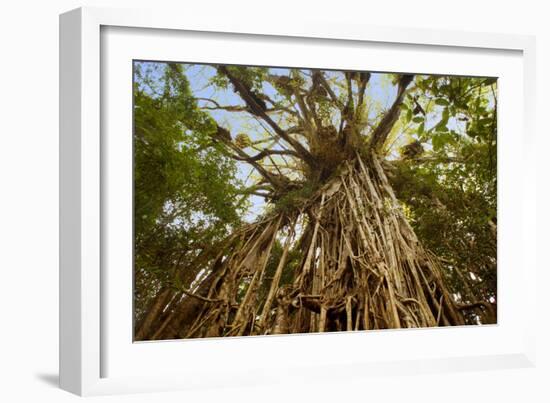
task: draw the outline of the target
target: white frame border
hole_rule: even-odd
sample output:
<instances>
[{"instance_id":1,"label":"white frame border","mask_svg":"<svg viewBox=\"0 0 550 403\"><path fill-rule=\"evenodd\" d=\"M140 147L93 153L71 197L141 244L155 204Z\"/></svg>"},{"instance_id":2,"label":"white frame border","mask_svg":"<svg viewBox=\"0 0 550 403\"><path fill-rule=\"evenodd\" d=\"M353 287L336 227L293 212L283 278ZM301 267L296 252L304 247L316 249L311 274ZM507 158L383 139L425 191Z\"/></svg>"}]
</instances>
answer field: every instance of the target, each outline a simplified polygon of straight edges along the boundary
<instances>
[{"instance_id":1,"label":"white frame border","mask_svg":"<svg viewBox=\"0 0 550 403\"><path fill-rule=\"evenodd\" d=\"M535 152L534 142L535 72L535 39L530 36L367 26L354 24L322 21L278 22L231 19L220 19L175 13L130 9L80 8L60 15L60 375L61 388L80 395L91 395L192 388L202 385L175 377L159 379L127 378L100 378L101 343L100 330L101 306L100 283L100 84L100 26L114 26L282 36L366 41L522 51L524 64L524 138L527 157ZM533 366L535 357L535 320L531 317L526 317L526 341L524 353L470 358L443 359L355 365L324 373L340 373L342 377L420 372L456 371ZM529 165L525 181L525 190L533 194L536 187L534 169ZM534 316L536 282L532 281L525 293ZM535 196L525 208L524 217L530 222L535 222ZM536 263L533 259L525 262L525 274L536 279ZM260 375L249 380L231 379L241 385L269 381ZM524 240L523 251L535 248L535 243ZM291 369L284 377L284 382L291 382L294 375ZM312 379L322 379L321 371L316 371L311 375ZM535 256L534 251L524 255Z\"/></svg>"}]
</instances>

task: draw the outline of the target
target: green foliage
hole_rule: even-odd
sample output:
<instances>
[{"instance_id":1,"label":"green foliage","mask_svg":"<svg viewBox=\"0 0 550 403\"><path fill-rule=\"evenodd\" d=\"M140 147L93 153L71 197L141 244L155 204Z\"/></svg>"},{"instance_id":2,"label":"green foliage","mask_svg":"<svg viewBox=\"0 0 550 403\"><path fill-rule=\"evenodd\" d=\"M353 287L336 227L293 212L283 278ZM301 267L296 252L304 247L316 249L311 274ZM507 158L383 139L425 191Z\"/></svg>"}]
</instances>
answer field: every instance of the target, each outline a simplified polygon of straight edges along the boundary
<instances>
[{"instance_id":1,"label":"green foliage","mask_svg":"<svg viewBox=\"0 0 550 403\"><path fill-rule=\"evenodd\" d=\"M239 79L248 87L255 91L262 91L264 83L268 73L268 68L262 67L227 66L227 69ZM210 81L219 87L224 89L228 88L229 80L223 74L216 74Z\"/></svg>"},{"instance_id":2,"label":"green foliage","mask_svg":"<svg viewBox=\"0 0 550 403\"><path fill-rule=\"evenodd\" d=\"M392 183L399 199L405 206L404 210L422 243L442 259L446 268L444 272L453 291L464 301L496 299L496 221L497 201L496 152L497 141L496 112L496 78L418 76L415 82L416 87L407 98L408 109L412 110L415 104L420 104L425 113L406 120L413 126L406 129L425 146L424 162L404 159L394 164L396 169L392 174Z\"/></svg>"},{"instance_id":3,"label":"green foliage","mask_svg":"<svg viewBox=\"0 0 550 403\"><path fill-rule=\"evenodd\" d=\"M150 281L151 275L160 279L174 279L174 271L176 267L194 258L201 249L222 238L240 222L238 188L235 162L226 156L224 149L218 144L212 142L211 135L216 126L211 117L198 108L181 65L168 65L160 71L147 70L147 66L136 63L134 94L134 216L135 250L136 280ZM144 292L145 288L135 288Z\"/></svg>"},{"instance_id":4,"label":"green foliage","mask_svg":"<svg viewBox=\"0 0 550 403\"><path fill-rule=\"evenodd\" d=\"M287 213L295 212L299 208L303 207L306 202L312 197L318 187L312 183L305 183L301 188L292 190L289 191L278 199L275 204L275 212L289 212Z\"/></svg>"},{"instance_id":5,"label":"green foliage","mask_svg":"<svg viewBox=\"0 0 550 403\"><path fill-rule=\"evenodd\" d=\"M399 199L406 205L405 209L412 225L421 241L448 265L449 270L445 271L452 289L466 300L474 298L465 286L471 279L464 280L464 273L473 273L476 277L477 298L488 300L492 297L496 299L496 234L492 228L491 222L496 225L496 186L491 186L491 182L487 183L477 171L482 168L472 160L483 156L483 148L478 148L472 156L470 164L434 164L415 165L404 162L396 164L397 170L392 177L392 183ZM459 268L460 273L452 268Z\"/></svg>"}]
</instances>

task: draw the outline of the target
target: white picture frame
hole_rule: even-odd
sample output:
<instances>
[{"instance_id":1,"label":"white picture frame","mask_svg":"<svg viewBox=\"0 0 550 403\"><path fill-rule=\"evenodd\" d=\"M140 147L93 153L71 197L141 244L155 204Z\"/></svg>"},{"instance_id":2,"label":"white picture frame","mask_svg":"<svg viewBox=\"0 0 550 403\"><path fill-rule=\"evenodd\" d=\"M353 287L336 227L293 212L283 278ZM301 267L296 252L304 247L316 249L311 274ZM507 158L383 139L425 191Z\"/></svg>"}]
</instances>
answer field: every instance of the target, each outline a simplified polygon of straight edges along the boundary
<instances>
[{"instance_id":1,"label":"white picture frame","mask_svg":"<svg viewBox=\"0 0 550 403\"><path fill-rule=\"evenodd\" d=\"M123 329L112 338L105 327L113 327L113 320L107 320L113 307L105 280L122 282L106 275L104 229L108 224L102 210L104 206L106 176L112 173L105 169L105 147L112 144L101 137L109 129L104 96L110 89L102 87L106 56L102 34L111 27L129 30L123 36L140 28L145 36L154 31L158 42L164 33L169 33L171 43L187 32L196 36L216 34L217 38L234 35L279 43L288 40L306 47L317 41L330 41L323 46L375 44L379 47L419 47L438 50L465 50L480 56L493 52L513 52L517 69L510 69L510 78L522 80L519 87L511 86L507 97L514 95L522 112L507 118L523 134L515 139L507 136L498 158L506 157L506 149L522 147L522 167L510 181L520 185L523 192L505 196L511 200L508 212L521 208L507 230L500 231L501 213L499 209L499 263L501 246L511 241L516 231L535 233L534 199L526 195L534 189L533 161L534 99L535 85L534 38L527 36L375 27L321 21L274 23L235 18L220 20L193 15L184 16L168 12L95 8L82 8L60 15L60 382L62 388L80 395L90 395L251 384L276 381L282 382L330 377L353 377L384 373L398 374L533 366L535 361L534 319L528 316L519 319L505 303L499 305L499 325L479 330L461 328L374 332L369 340L392 339L418 346L422 339L450 339L500 338L503 342L484 352L482 342L479 349L447 351L439 350L433 354L406 355L397 348L392 356L315 362L309 353L321 343L334 346L345 337L347 343L358 343L366 337L364 332L345 335L295 336L237 338L228 342L217 340L133 344ZM506 257L518 264L518 272L501 280L499 267L499 288L515 290L509 294L524 312L535 312L535 284L526 280L536 277L534 244L524 237ZM157 375L121 366L114 372L106 364L123 349L127 355L118 354L118 360L132 362L131 354L143 354L145 367L153 355L170 369ZM207 367L191 371L201 354L191 354L191 349L203 354L215 352L218 358L230 357L231 351L245 352L241 366L227 366L209 374ZM276 368L262 368L258 356L265 354L279 355L282 348L301 352L290 362L280 362ZM188 361L168 362L176 350L186 351ZM119 107L125 108L130 95L108 100L121 100ZM128 340L129 346L113 344L113 340ZM118 38L111 46L119 45L131 39ZM501 311L510 317L501 324ZM128 50L126 57L136 57ZM499 203L503 200L499 189ZM126 292L132 288L128 282Z\"/></svg>"}]
</instances>

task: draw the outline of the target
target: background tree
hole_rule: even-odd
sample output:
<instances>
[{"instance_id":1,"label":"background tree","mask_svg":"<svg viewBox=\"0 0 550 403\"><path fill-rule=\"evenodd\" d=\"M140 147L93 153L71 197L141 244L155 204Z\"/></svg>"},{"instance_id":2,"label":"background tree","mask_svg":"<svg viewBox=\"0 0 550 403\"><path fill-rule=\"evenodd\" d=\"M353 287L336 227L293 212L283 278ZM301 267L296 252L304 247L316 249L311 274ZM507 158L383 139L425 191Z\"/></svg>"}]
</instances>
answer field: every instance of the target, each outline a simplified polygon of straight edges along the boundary
<instances>
[{"instance_id":1,"label":"background tree","mask_svg":"<svg viewBox=\"0 0 550 403\"><path fill-rule=\"evenodd\" d=\"M496 79L483 78L225 66L137 63L135 78L135 144L136 340L453 325L496 322Z\"/></svg>"},{"instance_id":2,"label":"background tree","mask_svg":"<svg viewBox=\"0 0 550 403\"><path fill-rule=\"evenodd\" d=\"M149 331L158 325L159 314L168 302L177 296L173 289L182 283L190 284L196 278L201 268L193 266L198 259L204 259L212 252L204 250L224 238L233 227L240 225L238 201L234 197L236 191L235 162L224 154L219 144L213 144L209 138L216 126L210 117L199 110L190 92L188 83L179 65L159 71L158 66L137 64L135 73L134 104L134 175L135 277L135 319L142 332ZM153 73L160 74L154 81L150 79Z\"/></svg>"}]
</instances>

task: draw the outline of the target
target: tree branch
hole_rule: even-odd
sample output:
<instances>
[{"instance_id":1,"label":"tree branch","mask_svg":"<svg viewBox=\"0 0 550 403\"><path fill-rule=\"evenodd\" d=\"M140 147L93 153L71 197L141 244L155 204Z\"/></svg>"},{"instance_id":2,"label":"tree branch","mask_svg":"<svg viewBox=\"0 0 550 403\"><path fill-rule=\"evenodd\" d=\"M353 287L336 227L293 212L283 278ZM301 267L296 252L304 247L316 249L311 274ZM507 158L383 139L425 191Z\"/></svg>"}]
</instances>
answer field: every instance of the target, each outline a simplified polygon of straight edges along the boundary
<instances>
[{"instance_id":1,"label":"tree branch","mask_svg":"<svg viewBox=\"0 0 550 403\"><path fill-rule=\"evenodd\" d=\"M465 163L469 160L466 158L462 158L446 156L445 157L433 156L434 157L428 156L423 157L413 158L412 157L411 161L419 163L435 163L439 164L440 163Z\"/></svg>"},{"instance_id":2,"label":"tree branch","mask_svg":"<svg viewBox=\"0 0 550 403\"><path fill-rule=\"evenodd\" d=\"M212 299L205 297L201 296L183 288L176 288L177 290L190 297L193 298L197 299L201 301L211 303L216 303L221 302L224 300L218 299Z\"/></svg>"},{"instance_id":3,"label":"tree branch","mask_svg":"<svg viewBox=\"0 0 550 403\"><path fill-rule=\"evenodd\" d=\"M371 139L369 146L371 150L379 151L397 120L398 120L401 111L401 107L407 86L412 82L414 75L402 75L400 79L399 79L397 96L392 106L386 113L373 133Z\"/></svg>"},{"instance_id":4,"label":"tree branch","mask_svg":"<svg viewBox=\"0 0 550 403\"><path fill-rule=\"evenodd\" d=\"M222 110L230 112L248 112L249 108L245 106L239 105L221 105L213 99L207 98L196 98L197 101L211 102L214 106L203 106L199 108L206 110ZM281 107L275 107L271 108L266 108L265 112L268 113L286 112L291 114L295 114L297 113L287 108ZM273 102L270 99L269 102Z\"/></svg>"},{"instance_id":5,"label":"tree branch","mask_svg":"<svg viewBox=\"0 0 550 403\"><path fill-rule=\"evenodd\" d=\"M267 171L264 167L259 164L254 160L250 160L250 156L233 143L231 136L228 130L218 125L217 126L217 130L214 137L226 145L236 153L234 154L230 154L232 158L237 159L241 161L245 161L251 165L269 182L275 185L275 181L273 175Z\"/></svg>"},{"instance_id":6,"label":"tree branch","mask_svg":"<svg viewBox=\"0 0 550 403\"><path fill-rule=\"evenodd\" d=\"M327 92L332 100L337 106L341 111L344 107L344 106L340 101L330 86L326 78L322 72L319 72L319 78L320 82L323 87Z\"/></svg>"},{"instance_id":7,"label":"tree branch","mask_svg":"<svg viewBox=\"0 0 550 403\"><path fill-rule=\"evenodd\" d=\"M300 158L300 157L295 151L289 150L264 150L255 155L247 157L235 156L235 159L248 162L253 162L258 161L268 156L275 155L291 155Z\"/></svg>"},{"instance_id":8,"label":"tree branch","mask_svg":"<svg viewBox=\"0 0 550 403\"><path fill-rule=\"evenodd\" d=\"M370 79L371 75L371 74L367 72L368 73L361 72L363 73L359 73L360 75L359 88L358 95L357 110L362 107L364 100L364 96L366 89L366 87Z\"/></svg>"},{"instance_id":9,"label":"tree branch","mask_svg":"<svg viewBox=\"0 0 550 403\"><path fill-rule=\"evenodd\" d=\"M461 303L456 303L455 301L455 306L456 306L458 310L465 310L484 307L485 308L490 310L494 308L494 304L491 303L486 301L475 301L477 302L463 304Z\"/></svg>"},{"instance_id":10,"label":"tree branch","mask_svg":"<svg viewBox=\"0 0 550 403\"><path fill-rule=\"evenodd\" d=\"M198 101L202 101L211 103L215 106L204 106L200 107L201 109L210 110L223 110L233 112L240 112L247 111L247 108L243 106L239 105L221 105L216 101L212 99L208 98L194 98Z\"/></svg>"},{"instance_id":11,"label":"tree branch","mask_svg":"<svg viewBox=\"0 0 550 403\"><path fill-rule=\"evenodd\" d=\"M267 115L266 110L265 103L256 95L238 78L229 71L226 66L218 66L218 71L227 77L234 87L236 92L240 95L250 109L251 113L263 119L274 130L276 134L293 147L298 154L312 167L316 166L316 161L306 148L299 142L293 138Z\"/></svg>"},{"instance_id":12,"label":"tree branch","mask_svg":"<svg viewBox=\"0 0 550 403\"><path fill-rule=\"evenodd\" d=\"M342 122L345 120L351 124L353 120L354 114L354 108L353 91L351 73L349 72L345 72L345 78L347 86L347 101L342 112Z\"/></svg>"},{"instance_id":13,"label":"tree branch","mask_svg":"<svg viewBox=\"0 0 550 403\"><path fill-rule=\"evenodd\" d=\"M276 189L284 187L291 181L286 177L269 172L263 165L257 162L260 158L257 156L252 157L232 142L231 136L228 130L218 125L217 126L217 131L214 135L214 138L228 146L236 154L228 154L233 158L237 160L246 162L255 168L265 180L276 188ZM278 150L267 150L270 151L274 151L278 153Z\"/></svg>"},{"instance_id":14,"label":"tree branch","mask_svg":"<svg viewBox=\"0 0 550 403\"><path fill-rule=\"evenodd\" d=\"M253 190L249 190L245 189L237 193L244 195L253 195L266 198L270 198L272 196L272 192L262 192Z\"/></svg>"}]
</instances>

